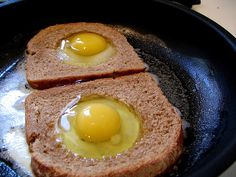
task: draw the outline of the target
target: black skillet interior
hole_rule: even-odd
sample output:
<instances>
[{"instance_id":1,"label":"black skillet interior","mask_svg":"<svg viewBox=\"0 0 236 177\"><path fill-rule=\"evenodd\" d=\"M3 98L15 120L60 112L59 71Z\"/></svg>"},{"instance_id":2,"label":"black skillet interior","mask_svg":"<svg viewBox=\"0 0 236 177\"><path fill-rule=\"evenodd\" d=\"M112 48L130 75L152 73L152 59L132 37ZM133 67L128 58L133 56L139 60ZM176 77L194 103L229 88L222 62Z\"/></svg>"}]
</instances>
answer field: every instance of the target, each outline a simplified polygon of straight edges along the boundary
<instances>
[{"instance_id":1,"label":"black skillet interior","mask_svg":"<svg viewBox=\"0 0 236 177\"><path fill-rule=\"evenodd\" d=\"M234 136L236 133L236 77L236 40L218 25L198 14L184 7L167 2L159 1L148 1L144 3L138 3L131 5L120 2L110 2L110 4L104 4L100 1L95 4L89 1L76 4L70 1L58 2L52 5L38 1L29 1L16 3L0 9L1 22L0 35L0 58L1 76L3 79L11 64L15 62L15 57L21 55L24 51L27 42L38 30L53 24L62 23L84 21L100 22L115 25L121 25L134 29L142 34L141 36L123 31L132 45L139 50L136 50L150 66L150 71L158 75L160 82L162 88L169 99L182 113L184 117L192 125L187 130L187 137L185 141L185 152L178 165L178 169L166 176L174 176L209 177L218 175L236 159L236 137ZM6 174L11 172L5 170ZM157 38L152 35L159 36Z\"/></svg>"}]
</instances>

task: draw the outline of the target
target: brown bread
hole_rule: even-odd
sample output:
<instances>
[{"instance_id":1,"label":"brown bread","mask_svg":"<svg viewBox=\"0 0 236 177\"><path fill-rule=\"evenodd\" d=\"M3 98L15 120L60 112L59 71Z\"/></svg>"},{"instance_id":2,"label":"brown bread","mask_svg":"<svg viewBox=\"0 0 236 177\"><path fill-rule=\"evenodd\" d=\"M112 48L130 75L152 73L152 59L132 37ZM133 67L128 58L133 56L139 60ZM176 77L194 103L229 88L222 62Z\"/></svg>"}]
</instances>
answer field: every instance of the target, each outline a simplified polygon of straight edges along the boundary
<instances>
[{"instance_id":1,"label":"brown bread","mask_svg":"<svg viewBox=\"0 0 236 177\"><path fill-rule=\"evenodd\" d=\"M31 166L36 176L41 177L65 176L70 177L144 177L152 177L162 174L175 163L182 153L183 135L181 122L181 118L172 105L168 101L152 77L147 73L141 73L119 77L114 79L110 78L100 79L83 83L58 87L34 92L28 96L25 103L26 119L26 136L32 156ZM62 111L66 106L70 102L79 95L85 96L95 94L113 97L130 105L141 115L143 132L142 137L133 147L114 158L108 158L100 160L92 159L86 159L76 156L62 145L56 141L57 135L55 132L55 126L59 118Z\"/></svg>"},{"instance_id":2,"label":"brown bread","mask_svg":"<svg viewBox=\"0 0 236 177\"><path fill-rule=\"evenodd\" d=\"M41 89L52 87L57 85L61 85L65 84L72 83L79 80L87 80L104 77L113 77L119 75L124 75L132 73L136 73L145 70L144 64L135 52L132 46L128 43L126 38L116 30L110 27L97 23L86 23L74 23L64 24L52 26L42 30L30 40L27 46L26 55L26 75L28 83L34 88ZM71 35L77 33L84 31L94 32L103 36L112 42L116 50L116 54L107 61L103 63L96 66L85 67L69 65L64 63L58 59L57 49L61 41Z\"/></svg>"}]
</instances>

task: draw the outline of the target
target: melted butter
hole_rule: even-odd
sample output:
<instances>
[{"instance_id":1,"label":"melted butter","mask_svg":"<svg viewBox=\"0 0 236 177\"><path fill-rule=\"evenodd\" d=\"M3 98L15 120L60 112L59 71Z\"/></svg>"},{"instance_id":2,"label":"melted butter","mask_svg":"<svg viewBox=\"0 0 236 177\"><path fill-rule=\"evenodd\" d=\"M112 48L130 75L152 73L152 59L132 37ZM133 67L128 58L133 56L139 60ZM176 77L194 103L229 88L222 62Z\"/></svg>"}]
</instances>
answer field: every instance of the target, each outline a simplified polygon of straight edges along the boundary
<instances>
[{"instance_id":1,"label":"melted butter","mask_svg":"<svg viewBox=\"0 0 236 177\"><path fill-rule=\"evenodd\" d=\"M27 173L32 173L30 165L31 157L28 149L28 145L25 138L25 130L19 127L14 129L13 129L6 134L4 138L6 142L10 156L17 160L18 165L20 165L23 170L29 172Z\"/></svg>"},{"instance_id":2,"label":"melted butter","mask_svg":"<svg viewBox=\"0 0 236 177\"><path fill-rule=\"evenodd\" d=\"M33 176L30 165L30 160L31 158L26 141L25 133L24 129L25 121L25 113L24 106L25 98L30 94L32 90L27 86L27 82L25 76L25 64L23 60L17 64L11 65L16 69L10 69L11 73L6 73L5 77L0 82L0 112L1 116L0 133L0 158L1 158L12 164L12 168L16 171L18 175L23 176Z\"/></svg>"}]
</instances>

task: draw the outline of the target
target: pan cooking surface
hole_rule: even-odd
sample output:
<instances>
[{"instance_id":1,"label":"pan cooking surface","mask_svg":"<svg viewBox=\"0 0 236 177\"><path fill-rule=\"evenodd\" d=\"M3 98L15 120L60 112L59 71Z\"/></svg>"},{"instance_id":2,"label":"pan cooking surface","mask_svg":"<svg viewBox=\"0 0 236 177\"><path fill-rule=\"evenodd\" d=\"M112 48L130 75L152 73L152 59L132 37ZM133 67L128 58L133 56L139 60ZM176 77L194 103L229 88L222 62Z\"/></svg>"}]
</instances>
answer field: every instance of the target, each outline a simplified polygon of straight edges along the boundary
<instances>
[{"instance_id":1,"label":"pan cooking surface","mask_svg":"<svg viewBox=\"0 0 236 177\"><path fill-rule=\"evenodd\" d=\"M162 89L169 100L175 107L179 109L185 124L185 151L183 156L176 166L170 172L167 176L178 176L183 174L189 170L202 156L206 152L211 148L214 143L214 137L220 124L219 108L221 103L221 94L218 88L218 84L214 78L214 72L210 69L210 65L197 58L189 60L187 56L177 54L167 47L164 42L156 36L151 34L141 34L129 29L120 26L116 28L126 36L131 45L133 45L136 51L148 66L148 71L155 75ZM0 126L1 133L0 137L2 141L0 157L5 161L11 164L18 173L23 176L32 175L29 167L30 157L27 146L25 142L24 129L24 98L32 91L28 85L25 76L23 53L16 58L16 60L10 67L8 72L4 73L1 78L0 87L0 112L3 122Z\"/></svg>"},{"instance_id":2,"label":"pan cooking surface","mask_svg":"<svg viewBox=\"0 0 236 177\"><path fill-rule=\"evenodd\" d=\"M0 70L0 159L9 165L21 176L27 176L31 175L29 168L30 158L24 136L24 98L32 91L25 80L24 63L24 50L29 39L41 29L54 24L83 21L99 22L114 25L125 35L132 46L149 67L149 71L157 76L160 86L169 100L181 113L184 120L186 137L184 142L185 150L180 160L166 176L196 177L201 176L211 177L216 176L234 161L236 156L236 140L234 136L236 132L236 80L235 75L236 59L236 40L221 28L209 20L182 7L157 0L156 2L148 2L144 4L138 4L134 7L117 3L114 9L105 8L101 5L92 13L87 13L86 8L82 8L78 11L77 7L69 3L58 3L56 11L54 6L46 6L40 1L27 1L16 6L10 6L5 9L0 9L0 16L5 16L8 22L3 21L0 30ZM107 14L103 15L100 10L106 10Z\"/></svg>"}]
</instances>

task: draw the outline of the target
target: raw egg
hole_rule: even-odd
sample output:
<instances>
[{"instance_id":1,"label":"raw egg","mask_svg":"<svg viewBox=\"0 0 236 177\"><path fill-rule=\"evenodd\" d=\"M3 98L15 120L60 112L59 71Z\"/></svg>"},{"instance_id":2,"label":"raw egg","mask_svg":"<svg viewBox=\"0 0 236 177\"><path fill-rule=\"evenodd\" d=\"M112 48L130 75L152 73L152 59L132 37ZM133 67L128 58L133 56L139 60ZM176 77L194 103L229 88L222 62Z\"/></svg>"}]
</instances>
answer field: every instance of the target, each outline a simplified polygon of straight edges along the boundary
<instances>
[{"instance_id":1,"label":"raw egg","mask_svg":"<svg viewBox=\"0 0 236 177\"><path fill-rule=\"evenodd\" d=\"M100 103L91 103L81 109L76 118L76 124L77 131L81 138L89 142L95 142L95 143L109 140L111 137L118 133L118 132L120 128L120 118L119 114L115 109L108 105Z\"/></svg>"},{"instance_id":2,"label":"raw egg","mask_svg":"<svg viewBox=\"0 0 236 177\"><path fill-rule=\"evenodd\" d=\"M114 156L127 150L135 144L140 135L141 127L141 123L140 119L138 115L131 107L124 103L118 100L109 97L94 95L81 98L78 103L71 107L66 109L59 120L58 124L59 132L59 136L66 147L74 153L82 157L93 158L99 158Z\"/></svg>"},{"instance_id":3,"label":"raw egg","mask_svg":"<svg viewBox=\"0 0 236 177\"><path fill-rule=\"evenodd\" d=\"M94 66L102 63L107 61L108 60L115 54L115 49L111 42L109 41L104 37L98 34L90 32L81 32L72 35L67 38L62 40L58 49L58 57L64 62L68 64L79 66Z\"/></svg>"}]
</instances>

